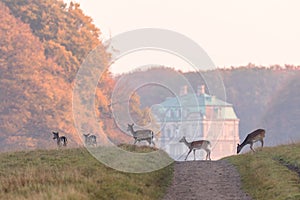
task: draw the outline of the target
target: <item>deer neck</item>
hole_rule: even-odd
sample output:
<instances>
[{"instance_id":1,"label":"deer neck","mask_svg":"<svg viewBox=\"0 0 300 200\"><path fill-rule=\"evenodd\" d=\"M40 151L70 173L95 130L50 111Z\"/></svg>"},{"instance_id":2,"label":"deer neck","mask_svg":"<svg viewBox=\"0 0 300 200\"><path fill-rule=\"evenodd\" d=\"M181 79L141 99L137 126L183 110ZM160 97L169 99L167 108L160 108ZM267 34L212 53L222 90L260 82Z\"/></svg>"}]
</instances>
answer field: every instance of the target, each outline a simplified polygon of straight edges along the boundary
<instances>
[{"instance_id":1,"label":"deer neck","mask_svg":"<svg viewBox=\"0 0 300 200\"><path fill-rule=\"evenodd\" d=\"M184 141L183 141L185 145L189 147L190 149L191 147L191 143L187 142L187 140L185 138Z\"/></svg>"},{"instance_id":2,"label":"deer neck","mask_svg":"<svg viewBox=\"0 0 300 200\"><path fill-rule=\"evenodd\" d=\"M243 148L245 145L249 144L249 140L246 140L249 138L246 138L242 143L240 146Z\"/></svg>"},{"instance_id":3,"label":"deer neck","mask_svg":"<svg viewBox=\"0 0 300 200\"><path fill-rule=\"evenodd\" d=\"M243 141L243 142L244 143L240 144L240 152L242 150L244 146L248 144L246 141L247 140Z\"/></svg>"},{"instance_id":4,"label":"deer neck","mask_svg":"<svg viewBox=\"0 0 300 200\"><path fill-rule=\"evenodd\" d=\"M131 131L132 135L136 135L136 133L133 128L134 127L130 127L130 133Z\"/></svg>"}]
</instances>

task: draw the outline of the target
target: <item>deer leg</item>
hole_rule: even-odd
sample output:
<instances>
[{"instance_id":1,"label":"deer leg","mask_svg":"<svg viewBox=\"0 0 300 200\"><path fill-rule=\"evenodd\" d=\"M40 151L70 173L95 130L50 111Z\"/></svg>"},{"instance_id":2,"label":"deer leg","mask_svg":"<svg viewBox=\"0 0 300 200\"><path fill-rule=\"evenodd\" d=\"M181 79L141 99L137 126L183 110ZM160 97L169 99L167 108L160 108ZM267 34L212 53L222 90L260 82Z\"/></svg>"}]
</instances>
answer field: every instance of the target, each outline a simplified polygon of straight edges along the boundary
<instances>
[{"instance_id":1,"label":"deer leg","mask_svg":"<svg viewBox=\"0 0 300 200\"><path fill-rule=\"evenodd\" d=\"M193 150L194 156L194 162L195 160L195 153L196 149Z\"/></svg>"},{"instance_id":2,"label":"deer leg","mask_svg":"<svg viewBox=\"0 0 300 200\"><path fill-rule=\"evenodd\" d=\"M190 149L185 159L186 161L187 159L189 154L191 153L192 149Z\"/></svg>"},{"instance_id":3,"label":"deer leg","mask_svg":"<svg viewBox=\"0 0 300 200\"><path fill-rule=\"evenodd\" d=\"M155 147L155 144L153 140L152 141L152 142Z\"/></svg>"},{"instance_id":4,"label":"deer leg","mask_svg":"<svg viewBox=\"0 0 300 200\"><path fill-rule=\"evenodd\" d=\"M265 146L264 145L264 142L262 138L260 141L261 143L261 147Z\"/></svg>"},{"instance_id":5,"label":"deer leg","mask_svg":"<svg viewBox=\"0 0 300 200\"><path fill-rule=\"evenodd\" d=\"M207 152L206 161L207 159L211 160L210 153L211 155L211 151L209 150L207 150Z\"/></svg>"},{"instance_id":6,"label":"deer leg","mask_svg":"<svg viewBox=\"0 0 300 200\"><path fill-rule=\"evenodd\" d=\"M250 144L250 148L254 153L255 151L253 148L253 143Z\"/></svg>"}]
</instances>

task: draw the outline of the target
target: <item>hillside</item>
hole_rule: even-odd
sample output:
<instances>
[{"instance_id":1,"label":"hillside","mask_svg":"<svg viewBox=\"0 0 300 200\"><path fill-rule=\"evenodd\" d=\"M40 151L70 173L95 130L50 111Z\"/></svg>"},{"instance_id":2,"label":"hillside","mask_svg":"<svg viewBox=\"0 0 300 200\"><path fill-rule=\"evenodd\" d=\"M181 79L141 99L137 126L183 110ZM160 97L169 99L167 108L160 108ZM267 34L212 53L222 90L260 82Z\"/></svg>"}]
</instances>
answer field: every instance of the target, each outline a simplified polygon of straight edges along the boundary
<instances>
[{"instance_id":1,"label":"hillside","mask_svg":"<svg viewBox=\"0 0 300 200\"><path fill-rule=\"evenodd\" d=\"M300 179L300 143L294 144L266 148L254 154L253 153L249 153L236 156L232 156L224 159L229 161L236 166L241 176L243 189L255 199L260 200L268 199L285 200L296 200L300 199L300 185L299 187Z\"/></svg>"},{"instance_id":2,"label":"hillside","mask_svg":"<svg viewBox=\"0 0 300 200\"><path fill-rule=\"evenodd\" d=\"M79 148L77 149L51 150L40 150L24 152L4 153L0 153L0 199L14 200L23 199L39 200L42 199L58 199L62 200L73 199L124 199L139 200L142 196L144 200L157 199L162 197L172 177L172 166L150 173L137 174L123 173L107 167L95 159L91 155L86 149ZM135 148L135 152L146 151L143 147L141 149ZM153 150L148 148L148 152Z\"/></svg>"},{"instance_id":3,"label":"hillside","mask_svg":"<svg viewBox=\"0 0 300 200\"><path fill-rule=\"evenodd\" d=\"M294 99L300 99L300 94L297 89L300 83L299 74L300 76L300 67L288 67L275 67L271 68L257 67L249 65L251 66L221 71L226 90L228 101L234 105L236 113L240 119L240 135L242 140L251 131L257 128L261 127L267 130L266 141L266 145L275 145L293 142L300 141L300 136L295 129L300 129L299 124L300 114L299 110L300 102Z\"/></svg>"},{"instance_id":4,"label":"hillside","mask_svg":"<svg viewBox=\"0 0 300 200\"><path fill-rule=\"evenodd\" d=\"M58 74L62 73L63 69L54 62L45 58L43 45L32 33L28 25L25 24L11 15L8 8L6 8L1 4L2 10L0 23L1 25L0 34L2 39L0 50L1 54L0 77L1 104L0 111L0 126L1 150L6 150L13 146L21 149L28 147L40 147L45 146L45 142L51 134L50 130L54 129L71 131L70 121L71 108L68 104L68 100L72 96L64 91L71 89L71 86L63 79L59 78ZM59 112L64 108L67 112ZM49 130L48 134L45 130ZM65 123L59 123L60 121Z\"/></svg>"},{"instance_id":5,"label":"hillside","mask_svg":"<svg viewBox=\"0 0 300 200\"><path fill-rule=\"evenodd\" d=\"M241 199L249 199L249 196L240 190L240 177L243 190L255 199L273 199L279 200L283 199L298 200L300 192L299 182L300 166L300 143L275 147L269 147L255 153L248 153L236 156L232 156L218 161L200 161L178 162L160 170L148 173L137 174L123 173L107 167L92 157L86 149L80 148L75 149L43 150L4 153L0 153L0 199L88 199L142 199L162 199L175 199L172 195L194 198L202 195L202 199L211 199L213 195L217 199L231 199L235 197ZM154 150L147 147L132 147L125 145L126 150L138 152L150 152ZM238 169L240 176L235 169L228 161Z\"/></svg>"},{"instance_id":6,"label":"hillside","mask_svg":"<svg viewBox=\"0 0 300 200\"><path fill-rule=\"evenodd\" d=\"M266 124L266 126L271 134L272 132L274 137L271 137L266 138L274 143L272 144L281 144L277 141L290 141L287 143L294 142L298 142L300 139L299 129L300 111L300 94L299 90L300 86L300 74L299 72L293 76L283 84L283 86L273 97L273 101L271 101L270 105L265 113L262 117L262 124Z\"/></svg>"},{"instance_id":7,"label":"hillside","mask_svg":"<svg viewBox=\"0 0 300 200\"><path fill-rule=\"evenodd\" d=\"M150 84L140 88L137 92L141 98L141 106L150 107L163 101L168 97L173 96L172 90L178 92L183 85L187 83L191 84L192 87L196 92L199 85L206 84L201 75L202 73L206 77L210 77L214 74L218 74L223 81L226 94L226 101L233 104L236 113L240 121L240 136L242 140L249 132L259 127L267 129L266 142L267 145L276 145L293 141L299 141L300 139L297 129L300 129L299 121L300 117L300 94L298 90L300 82L299 80L300 70L299 66L288 66L284 67L276 66L268 67L257 66L250 64L247 66L243 66L235 68L221 69L209 71L205 71L198 73L191 72L187 73L178 72L171 69L162 67L150 69L146 71L137 71L126 75L133 85L137 85L140 79L146 82L153 83L159 73L159 78L165 82L165 86L159 86L156 84ZM206 87L206 90L209 94L209 90ZM181 78L185 77L187 81Z\"/></svg>"},{"instance_id":8,"label":"hillside","mask_svg":"<svg viewBox=\"0 0 300 200\"><path fill-rule=\"evenodd\" d=\"M70 146L77 146L82 144L82 135L78 135L74 125L72 106L72 95L76 74L86 56L97 47L97 54L101 62L103 73L95 92L95 111L98 123L92 127L89 123L90 119L82 112L82 123L79 128L85 132L92 132L97 135L110 138L113 142L118 143L126 141L130 138L116 127L112 118L109 107L112 89L115 83L108 70L109 56L99 38L101 34L100 30L93 24L93 20L84 14L77 3L66 4L59 0L42 1L36 0L25 1L21 0L3 0L0 4L1 11L0 18L0 124L0 151L42 148L55 148L55 143L52 139L52 131L58 131L68 137ZM131 105L137 118L142 118L143 111L139 109L138 97L135 97L136 101ZM99 60L94 60L94 67L99 66ZM86 95L84 90L82 96Z\"/></svg>"}]
</instances>

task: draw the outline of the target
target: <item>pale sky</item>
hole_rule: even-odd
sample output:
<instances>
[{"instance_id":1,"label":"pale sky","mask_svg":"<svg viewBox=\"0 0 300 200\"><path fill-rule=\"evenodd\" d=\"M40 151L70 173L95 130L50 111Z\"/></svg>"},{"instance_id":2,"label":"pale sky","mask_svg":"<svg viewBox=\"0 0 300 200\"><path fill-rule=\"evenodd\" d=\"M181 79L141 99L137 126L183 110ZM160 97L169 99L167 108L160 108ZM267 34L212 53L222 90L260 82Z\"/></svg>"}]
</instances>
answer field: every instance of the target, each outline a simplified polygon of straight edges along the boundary
<instances>
[{"instance_id":1,"label":"pale sky","mask_svg":"<svg viewBox=\"0 0 300 200\"><path fill-rule=\"evenodd\" d=\"M224 67L245 65L250 62L255 64L268 66L274 64L291 64L300 65L300 1L296 0L205 0L131 0L75 0L80 4L86 15L92 17L96 25L103 33L103 38L108 39L111 33L112 37L118 34L128 31L141 28L160 28L175 31L188 37L200 45L218 67ZM139 55L129 55L122 58L111 69L116 73L128 70L125 66L144 66L148 64L159 64L184 66L185 70L188 64L173 55L169 55L160 52L152 53L148 51L143 56Z\"/></svg>"}]
</instances>

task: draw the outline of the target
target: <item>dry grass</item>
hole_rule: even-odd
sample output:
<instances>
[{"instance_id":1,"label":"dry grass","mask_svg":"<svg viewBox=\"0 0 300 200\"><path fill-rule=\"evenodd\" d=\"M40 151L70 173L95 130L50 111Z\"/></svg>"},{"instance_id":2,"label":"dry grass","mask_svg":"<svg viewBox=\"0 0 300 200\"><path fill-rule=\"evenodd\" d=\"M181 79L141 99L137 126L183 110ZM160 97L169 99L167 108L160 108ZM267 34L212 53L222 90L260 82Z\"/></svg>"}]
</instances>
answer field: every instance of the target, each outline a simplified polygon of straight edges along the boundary
<instances>
[{"instance_id":1,"label":"dry grass","mask_svg":"<svg viewBox=\"0 0 300 200\"><path fill-rule=\"evenodd\" d=\"M170 182L173 174L173 169L172 165L160 170L149 173L137 174L123 173L109 168L102 164L94 158L84 149L77 149L51 150L41 150L26 152L4 153L0 155L0 199L80 199L160 199L164 193L167 186ZM136 151L140 150L137 147Z\"/></svg>"},{"instance_id":2,"label":"dry grass","mask_svg":"<svg viewBox=\"0 0 300 200\"><path fill-rule=\"evenodd\" d=\"M292 165L295 169L300 168L300 144L293 144L289 145L285 145L269 148L265 148L261 151L254 153L249 153L236 156L232 156L227 159L237 167L240 173L243 184L243 189L251 195L254 199L261 200L266 200L270 199L277 200L300 200L300 178L298 173L289 169L289 168L284 165Z\"/></svg>"}]
</instances>

